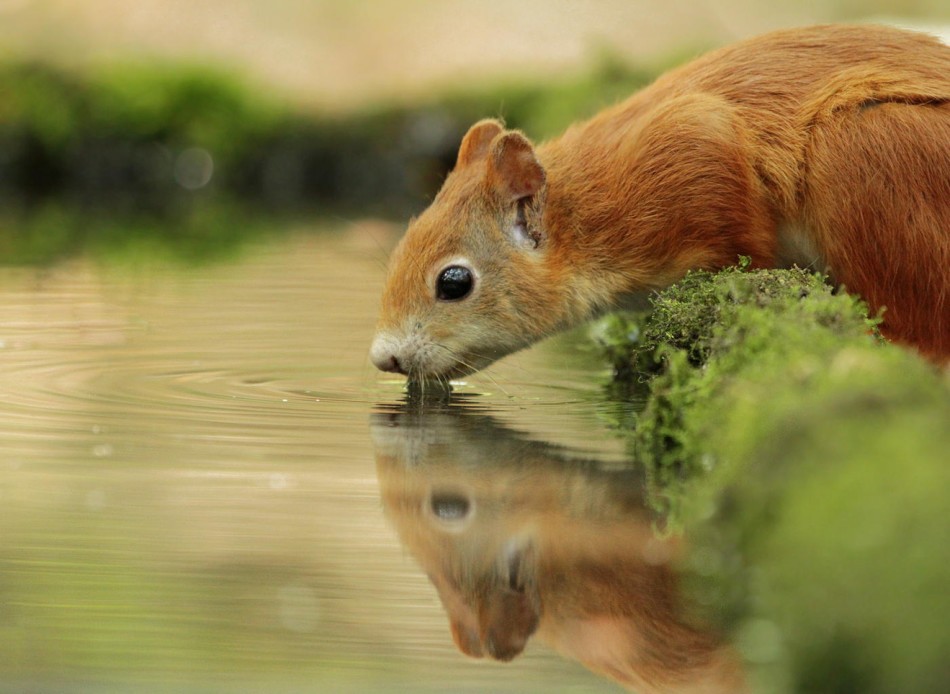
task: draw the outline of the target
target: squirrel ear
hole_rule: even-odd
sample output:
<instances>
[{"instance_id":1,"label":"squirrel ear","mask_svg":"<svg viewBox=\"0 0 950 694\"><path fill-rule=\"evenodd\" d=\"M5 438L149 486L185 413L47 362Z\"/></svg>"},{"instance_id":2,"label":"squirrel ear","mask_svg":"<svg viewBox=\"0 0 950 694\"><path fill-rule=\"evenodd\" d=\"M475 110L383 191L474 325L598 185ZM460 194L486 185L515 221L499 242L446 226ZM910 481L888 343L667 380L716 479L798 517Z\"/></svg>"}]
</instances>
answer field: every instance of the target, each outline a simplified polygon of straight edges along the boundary
<instances>
[{"instance_id":1,"label":"squirrel ear","mask_svg":"<svg viewBox=\"0 0 950 694\"><path fill-rule=\"evenodd\" d=\"M489 183L501 194L512 201L535 195L545 183L545 171L537 159L534 148L528 139L519 132L508 132L492 141L488 170Z\"/></svg>"},{"instance_id":2,"label":"squirrel ear","mask_svg":"<svg viewBox=\"0 0 950 694\"><path fill-rule=\"evenodd\" d=\"M476 123L471 127L463 138L457 156L456 168L460 168L486 156L492 140L504 130L503 124L499 120L493 119L485 119Z\"/></svg>"}]
</instances>

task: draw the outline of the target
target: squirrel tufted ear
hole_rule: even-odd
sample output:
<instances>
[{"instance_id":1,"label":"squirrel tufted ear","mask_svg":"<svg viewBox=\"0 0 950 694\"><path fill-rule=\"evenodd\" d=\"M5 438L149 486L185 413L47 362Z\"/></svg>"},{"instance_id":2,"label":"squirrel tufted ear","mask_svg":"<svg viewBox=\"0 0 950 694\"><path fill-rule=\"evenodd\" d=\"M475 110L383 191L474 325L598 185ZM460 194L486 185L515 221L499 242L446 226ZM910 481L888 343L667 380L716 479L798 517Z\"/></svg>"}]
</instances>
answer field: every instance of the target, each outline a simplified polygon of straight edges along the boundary
<instances>
[{"instance_id":1,"label":"squirrel tufted ear","mask_svg":"<svg viewBox=\"0 0 950 694\"><path fill-rule=\"evenodd\" d=\"M493 139L504 131L504 125L497 119L485 119L476 123L471 127L463 138L457 156L456 168L460 168L485 157Z\"/></svg>"},{"instance_id":2,"label":"squirrel tufted ear","mask_svg":"<svg viewBox=\"0 0 950 694\"><path fill-rule=\"evenodd\" d=\"M521 132L509 132L495 139L492 143L488 169L489 182L501 194L512 201L535 195L545 183L545 172L538 160L531 142Z\"/></svg>"}]
</instances>

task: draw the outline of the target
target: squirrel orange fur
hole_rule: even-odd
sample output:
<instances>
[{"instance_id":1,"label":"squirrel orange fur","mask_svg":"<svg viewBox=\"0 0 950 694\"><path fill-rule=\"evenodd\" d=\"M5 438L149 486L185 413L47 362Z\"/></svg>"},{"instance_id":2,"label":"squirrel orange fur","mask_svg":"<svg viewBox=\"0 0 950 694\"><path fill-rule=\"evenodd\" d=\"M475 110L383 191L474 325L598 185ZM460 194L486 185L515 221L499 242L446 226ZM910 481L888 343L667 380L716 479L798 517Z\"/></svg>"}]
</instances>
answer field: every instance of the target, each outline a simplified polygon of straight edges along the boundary
<instances>
[{"instance_id":1,"label":"squirrel orange fur","mask_svg":"<svg viewBox=\"0 0 950 694\"><path fill-rule=\"evenodd\" d=\"M668 73L641 91L539 147L494 119L476 123L463 138L454 169L427 210L414 220L393 254L371 357L378 368L420 379L447 379L468 374L545 336L593 317L632 295L666 287L692 269L716 269L736 263L739 255L750 256L755 267L803 266L828 273L832 281L865 298L873 312L885 307L883 333L941 362L950 358L950 47L924 34L877 26L824 26L775 32L719 49Z\"/></svg>"}]
</instances>

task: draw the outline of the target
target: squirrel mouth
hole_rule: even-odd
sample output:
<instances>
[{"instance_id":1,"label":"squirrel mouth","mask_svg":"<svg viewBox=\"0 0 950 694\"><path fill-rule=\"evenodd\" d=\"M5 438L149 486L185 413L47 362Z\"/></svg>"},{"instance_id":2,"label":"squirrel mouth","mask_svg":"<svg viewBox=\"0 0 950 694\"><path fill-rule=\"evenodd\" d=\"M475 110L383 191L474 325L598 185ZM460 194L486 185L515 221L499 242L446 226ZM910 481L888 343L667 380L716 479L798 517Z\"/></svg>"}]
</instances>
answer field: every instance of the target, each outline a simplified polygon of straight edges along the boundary
<instances>
[{"instance_id":1,"label":"squirrel mouth","mask_svg":"<svg viewBox=\"0 0 950 694\"><path fill-rule=\"evenodd\" d=\"M485 364L475 363L468 359L455 357L450 364L439 365L442 368L410 368L406 374L408 383L421 385L440 384L444 387L449 386L451 381L466 377L484 368Z\"/></svg>"},{"instance_id":2,"label":"squirrel mouth","mask_svg":"<svg viewBox=\"0 0 950 694\"><path fill-rule=\"evenodd\" d=\"M407 375L407 382L414 385L424 386L434 384L440 384L444 386L449 386L451 381L465 377L475 372L477 369L464 366L458 366L437 372L426 372L410 371Z\"/></svg>"}]
</instances>

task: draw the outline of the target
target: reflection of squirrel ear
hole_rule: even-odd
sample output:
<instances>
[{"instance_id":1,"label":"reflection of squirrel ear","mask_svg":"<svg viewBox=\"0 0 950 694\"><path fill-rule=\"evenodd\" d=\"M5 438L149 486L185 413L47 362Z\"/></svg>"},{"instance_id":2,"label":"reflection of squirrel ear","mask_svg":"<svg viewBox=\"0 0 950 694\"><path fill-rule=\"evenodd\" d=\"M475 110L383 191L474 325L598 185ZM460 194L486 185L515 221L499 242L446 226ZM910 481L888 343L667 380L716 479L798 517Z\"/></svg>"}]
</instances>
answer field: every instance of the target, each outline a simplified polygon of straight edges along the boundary
<instances>
[{"instance_id":1,"label":"reflection of squirrel ear","mask_svg":"<svg viewBox=\"0 0 950 694\"><path fill-rule=\"evenodd\" d=\"M496 138L491 144L491 151L488 164L488 183L505 198L512 202L532 196L540 191L545 181L545 172L538 160L531 142L521 132L508 132Z\"/></svg>"},{"instance_id":2,"label":"reflection of squirrel ear","mask_svg":"<svg viewBox=\"0 0 950 694\"><path fill-rule=\"evenodd\" d=\"M456 168L461 168L485 157L492 141L496 136L503 132L503 124L497 119L485 119L478 122L471 127L462 140L457 157Z\"/></svg>"},{"instance_id":3,"label":"reflection of squirrel ear","mask_svg":"<svg viewBox=\"0 0 950 694\"><path fill-rule=\"evenodd\" d=\"M479 620L485 648L493 658L504 661L510 660L522 652L526 645L529 637L534 633L538 626L540 617L537 602L530 592L518 592L503 588L489 595L483 604L479 614Z\"/></svg>"},{"instance_id":4,"label":"reflection of squirrel ear","mask_svg":"<svg viewBox=\"0 0 950 694\"><path fill-rule=\"evenodd\" d=\"M514 539L505 544L500 559L501 580L480 607L478 616L484 647L493 658L505 661L510 660L522 652L529 638L537 629L540 618L540 602L536 586L536 557L533 543L520 539Z\"/></svg>"},{"instance_id":5,"label":"reflection of squirrel ear","mask_svg":"<svg viewBox=\"0 0 950 694\"><path fill-rule=\"evenodd\" d=\"M504 544L500 560L500 569L502 573L502 585L506 585L512 591L524 593L536 584L536 553L533 542L525 538L514 537Z\"/></svg>"}]
</instances>

